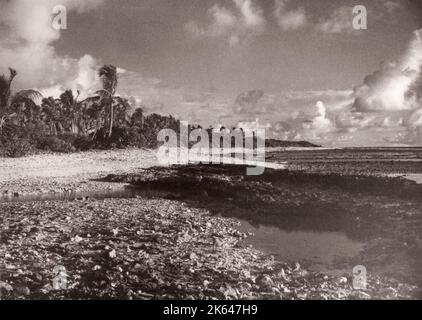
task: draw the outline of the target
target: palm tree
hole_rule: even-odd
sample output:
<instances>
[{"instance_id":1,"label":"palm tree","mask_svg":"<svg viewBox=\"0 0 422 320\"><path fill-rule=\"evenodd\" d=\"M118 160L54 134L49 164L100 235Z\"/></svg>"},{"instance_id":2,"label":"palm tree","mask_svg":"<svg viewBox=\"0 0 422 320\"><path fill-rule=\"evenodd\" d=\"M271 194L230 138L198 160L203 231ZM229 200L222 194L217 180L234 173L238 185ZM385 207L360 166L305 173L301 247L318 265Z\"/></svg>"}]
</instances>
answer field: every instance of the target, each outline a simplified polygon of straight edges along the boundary
<instances>
[{"instance_id":1,"label":"palm tree","mask_svg":"<svg viewBox=\"0 0 422 320\"><path fill-rule=\"evenodd\" d=\"M114 96L112 103L113 103L114 117L114 123L115 123L120 127L125 126L129 126L130 124L131 119L129 115L129 112L132 107L127 99L117 96L115 98Z\"/></svg>"},{"instance_id":2,"label":"palm tree","mask_svg":"<svg viewBox=\"0 0 422 320\"><path fill-rule=\"evenodd\" d=\"M82 133L83 134L93 135L92 136L94 139L98 132L101 128L103 117L103 112L102 107L100 104L101 101L100 96L92 96L94 97L89 97L82 101L78 103L78 110L80 110L81 119L80 120L80 125Z\"/></svg>"},{"instance_id":3,"label":"palm tree","mask_svg":"<svg viewBox=\"0 0 422 320\"><path fill-rule=\"evenodd\" d=\"M9 76L7 79L4 75L0 75L0 136L5 128L12 128L14 124L10 124L11 120L18 117L20 110L21 112L20 106L30 105L31 109L35 104L34 100L42 98L42 95L38 91L34 90L23 90L13 94L11 90L12 83L17 74L16 70L9 68Z\"/></svg>"},{"instance_id":4,"label":"palm tree","mask_svg":"<svg viewBox=\"0 0 422 320\"><path fill-rule=\"evenodd\" d=\"M148 147L154 148L157 143L157 137L159 133L162 129L171 129L178 133L180 126L180 122L171 116L164 116L157 114L153 113L153 114L148 115L145 119L143 126L144 126L142 132Z\"/></svg>"},{"instance_id":5,"label":"palm tree","mask_svg":"<svg viewBox=\"0 0 422 320\"><path fill-rule=\"evenodd\" d=\"M61 112L59 105L60 101L59 99L55 99L52 97L42 99L42 105L41 105L43 117L43 121L49 126L51 135L57 136L58 134L63 132L62 120L63 120Z\"/></svg>"},{"instance_id":6,"label":"palm tree","mask_svg":"<svg viewBox=\"0 0 422 320\"><path fill-rule=\"evenodd\" d=\"M16 77L17 73L15 69L9 68L9 72L10 72L9 78L6 78L5 75L1 75L0 78L0 107L2 110L7 107L10 99L11 91L11 86L13 79Z\"/></svg>"},{"instance_id":7,"label":"palm tree","mask_svg":"<svg viewBox=\"0 0 422 320\"><path fill-rule=\"evenodd\" d=\"M108 123L109 128L108 135L109 139L112 135L112 132L114 124L114 110L113 97L116 91L117 86L118 82L117 70L115 66L111 65L105 65L99 69L99 75L102 81L103 89L97 92L100 96L101 101L100 103L103 107L103 109L108 110L108 118L109 124ZM105 111L104 114L107 114Z\"/></svg>"},{"instance_id":8,"label":"palm tree","mask_svg":"<svg viewBox=\"0 0 422 320\"><path fill-rule=\"evenodd\" d=\"M73 96L73 92L69 89L60 95L60 100L62 109L63 119L63 123L67 130L74 134L78 134L81 130L81 114L80 106L77 100L80 94L79 90L76 97Z\"/></svg>"},{"instance_id":9,"label":"palm tree","mask_svg":"<svg viewBox=\"0 0 422 320\"><path fill-rule=\"evenodd\" d=\"M131 125L139 127L141 129L143 129L144 123L144 112L142 108L137 108L133 114L132 113L131 121Z\"/></svg>"}]
</instances>

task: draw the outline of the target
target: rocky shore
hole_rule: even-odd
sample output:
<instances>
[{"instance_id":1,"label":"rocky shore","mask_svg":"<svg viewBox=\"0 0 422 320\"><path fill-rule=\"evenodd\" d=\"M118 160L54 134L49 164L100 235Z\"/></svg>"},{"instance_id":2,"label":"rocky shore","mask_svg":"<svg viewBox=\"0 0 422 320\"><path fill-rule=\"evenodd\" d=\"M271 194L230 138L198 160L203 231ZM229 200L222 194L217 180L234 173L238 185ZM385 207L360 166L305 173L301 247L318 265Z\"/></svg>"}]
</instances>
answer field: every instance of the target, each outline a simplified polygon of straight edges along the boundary
<instances>
[{"instance_id":1,"label":"rocky shore","mask_svg":"<svg viewBox=\"0 0 422 320\"><path fill-rule=\"evenodd\" d=\"M155 152L141 149L126 149L124 150L92 151L88 152L67 154L42 154L21 158L0 158L0 197L16 197L28 195L61 193L66 192L89 192L107 190L121 188L122 185L113 184L105 182L99 182L94 180L111 173L128 173L135 172L139 169L157 165Z\"/></svg>"},{"instance_id":2,"label":"rocky shore","mask_svg":"<svg viewBox=\"0 0 422 320\"><path fill-rule=\"evenodd\" d=\"M293 265L284 264L244 244L245 234L236 230L237 224L233 219L214 217L208 212L179 201L160 199L111 199L102 201L62 202L50 202L22 204L0 204L2 224L0 253L1 261L0 291L4 299L178 299L330 299L411 298L413 288L396 282L378 278L370 278L368 292L353 290L351 278L343 277L337 278L304 270L299 264Z\"/></svg>"},{"instance_id":3,"label":"rocky shore","mask_svg":"<svg viewBox=\"0 0 422 320\"><path fill-rule=\"evenodd\" d=\"M154 152L139 150L119 150L67 155L42 155L14 160L0 159L0 190L22 194L63 192L67 188L89 192L129 185L147 193L131 199L120 199L0 203L0 298L16 299L255 299L411 299L417 296L418 288L385 276L373 275L368 276L368 290L361 291L353 289L353 279L350 274L338 277L306 270L298 263L287 264L247 245L245 239L253 235L239 232L237 218L246 219L254 224L269 223L289 226L293 230L301 230L303 219L312 219L316 228L336 230L345 226L344 232L352 237L366 236L366 231L377 236L392 232L397 228L388 221L400 214L396 209L407 205L406 213L420 210L407 200L390 206L382 194L363 195L356 191L354 197L349 196L355 187L354 178L346 181L324 177L302 177L286 170L278 171L270 170L262 177L244 177L245 167L221 166L152 167L156 164ZM404 224L418 225L418 215L406 216ZM420 251L419 247L396 248L402 252L408 249ZM418 233L414 232L407 232L410 238ZM371 182L367 191L375 189ZM340 198L344 208L337 205ZM413 242L405 238L407 245Z\"/></svg>"}]
</instances>

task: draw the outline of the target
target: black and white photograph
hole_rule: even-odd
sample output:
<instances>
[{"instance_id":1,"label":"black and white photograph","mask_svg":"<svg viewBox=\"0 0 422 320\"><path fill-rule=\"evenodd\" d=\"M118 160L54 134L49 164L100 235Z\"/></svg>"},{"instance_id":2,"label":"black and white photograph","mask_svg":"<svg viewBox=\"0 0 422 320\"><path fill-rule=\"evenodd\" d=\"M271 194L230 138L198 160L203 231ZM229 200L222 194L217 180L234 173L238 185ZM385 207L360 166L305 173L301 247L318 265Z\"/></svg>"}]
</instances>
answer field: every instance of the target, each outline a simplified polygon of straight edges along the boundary
<instances>
[{"instance_id":1,"label":"black and white photograph","mask_svg":"<svg viewBox=\"0 0 422 320\"><path fill-rule=\"evenodd\" d=\"M324 300L422 300L422 0L0 0L0 301L126 300L163 303L154 318L177 319L244 315L251 319L265 311L259 301ZM207 308L197 307L196 302L210 301Z\"/></svg>"}]
</instances>

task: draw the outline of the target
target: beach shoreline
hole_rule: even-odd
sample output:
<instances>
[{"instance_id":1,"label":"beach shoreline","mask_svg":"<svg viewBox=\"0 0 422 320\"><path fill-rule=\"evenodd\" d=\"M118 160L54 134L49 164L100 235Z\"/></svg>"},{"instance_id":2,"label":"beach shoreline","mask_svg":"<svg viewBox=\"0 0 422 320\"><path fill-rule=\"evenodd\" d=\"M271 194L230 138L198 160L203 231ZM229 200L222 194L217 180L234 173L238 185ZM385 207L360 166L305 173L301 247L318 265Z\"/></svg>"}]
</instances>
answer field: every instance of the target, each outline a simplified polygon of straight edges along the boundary
<instances>
[{"instance_id":1,"label":"beach shoreline","mask_svg":"<svg viewBox=\"0 0 422 320\"><path fill-rule=\"evenodd\" d=\"M374 275L368 277L368 291L354 290L351 274L339 277L308 270L300 265L274 259L271 255L245 245L245 239L252 236L239 231L238 219L246 219L255 225L273 223L277 226L288 223L293 230L303 229L303 219L311 219L314 227L327 228L325 213L331 212L339 198L358 209L342 186L350 182L355 185L354 178L344 177L336 185L317 174L296 173L285 170L268 169L263 176L251 177L246 176L245 166L199 165L160 167L153 151L136 149L125 150L97 151L66 155L48 154L16 159L0 159L0 192L19 193L16 203L0 203L3 244L0 255L4 257L0 282L1 293L6 297L27 299L52 298L62 299L80 297L91 299L100 298L154 299L158 298L197 299L375 299L414 299L418 288L391 278ZM22 202L18 198L32 194L75 192L89 193L123 188L129 185L147 190L157 189L161 194L148 194L126 198L94 198ZM51 289L52 270L58 265L66 267L70 274L71 290L55 291ZM361 232L355 218L372 223L365 210L340 219L351 219L344 231L352 237L360 236ZM320 183L340 187L337 191L318 189ZM289 223L278 211L297 214ZM301 211L309 207L318 221ZM106 274L108 278L98 282L91 279ZM385 202L371 197L372 204ZM301 179L310 185L302 186ZM217 264L222 268L212 269Z\"/></svg>"},{"instance_id":2,"label":"beach shoreline","mask_svg":"<svg viewBox=\"0 0 422 320\"><path fill-rule=\"evenodd\" d=\"M153 150L133 148L132 149L100 150L66 154L54 154L48 153L18 158L0 158L0 197L10 197L51 193L49 194L72 192L88 192L110 190L122 188L123 184L100 182L96 180L112 173L132 173L140 169L159 165Z\"/></svg>"}]
</instances>

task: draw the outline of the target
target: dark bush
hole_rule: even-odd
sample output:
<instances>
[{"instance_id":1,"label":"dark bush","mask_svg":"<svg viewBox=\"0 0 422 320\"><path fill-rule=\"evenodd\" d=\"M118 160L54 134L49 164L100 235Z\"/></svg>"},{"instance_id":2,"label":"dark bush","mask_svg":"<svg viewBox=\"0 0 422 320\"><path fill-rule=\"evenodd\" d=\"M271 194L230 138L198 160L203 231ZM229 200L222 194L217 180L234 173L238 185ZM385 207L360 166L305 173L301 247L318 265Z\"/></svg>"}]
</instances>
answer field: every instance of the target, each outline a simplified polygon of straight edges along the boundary
<instances>
[{"instance_id":1,"label":"dark bush","mask_svg":"<svg viewBox=\"0 0 422 320\"><path fill-rule=\"evenodd\" d=\"M48 137L43 137L38 139L37 144L37 148L43 150L62 153L70 153L76 151L75 147L69 142L54 136L46 136Z\"/></svg>"},{"instance_id":2,"label":"dark bush","mask_svg":"<svg viewBox=\"0 0 422 320\"><path fill-rule=\"evenodd\" d=\"M145 137L143 133L143 131L140 127L134 126L129 129L129 133L128 144L129 146L141 148L145 148L147 145L148 144Z\"/></svg>"},{"instance_id":3,"label":"dark bush","mask_svg":"<svg viewBox=\"0 0 422 320\"><path fill-rule=\"evenodd\" d=\"M18 138L10 138L8 139L0 139L0 157L11 157L13 158L22 157L26 155L30 154L34 152L34 146L32 142L28 139Z\"/></svg>"},{"instance_id":4,"label":"dark bush","mask_svg":"<svg viewBox=\"0 0 422 320\"><path fill-rule=\"evenodd\" d=\"M91 137L87 136L76 136L72 143L76 150L81 151L87 151L95 148L94 144L95 144Z\"/></svg>"},{"instance_id":5,"label":"dark bush","mask_svg":"<svg viewBox=\"0 0 422 320\"><path fill-rule=\"evenodd\" d=\"M136 141L136 137L133 135L133 131L129 128L125 127L114 127L111 137L108 137L108 130L100 129L97 133L95 139L93 139L93 148L102 149L112 149L116 148L121 149L134 145Z\"/></svg>"},{"instance_id":6,"label":"dark bush","mask_svg":"<svg viewBox=\"0 0 422 320\"><path fill-rule=\"evenodd\" d=\"M48 126L47 126L41 122L36 122L38 123L28 123L24 126L20 128L19 129L19 135L33 141L37 141L42 138L49 135L48 132L49 131Z\"/></svg>"}]
</instances>

